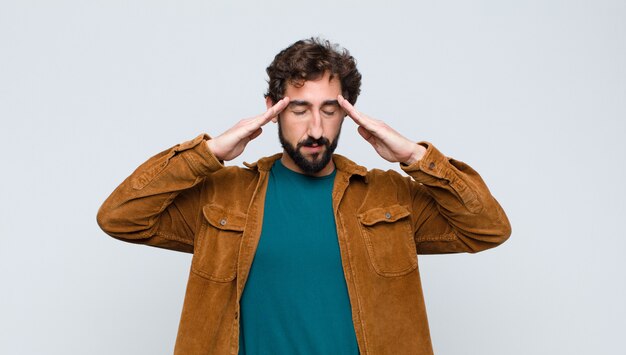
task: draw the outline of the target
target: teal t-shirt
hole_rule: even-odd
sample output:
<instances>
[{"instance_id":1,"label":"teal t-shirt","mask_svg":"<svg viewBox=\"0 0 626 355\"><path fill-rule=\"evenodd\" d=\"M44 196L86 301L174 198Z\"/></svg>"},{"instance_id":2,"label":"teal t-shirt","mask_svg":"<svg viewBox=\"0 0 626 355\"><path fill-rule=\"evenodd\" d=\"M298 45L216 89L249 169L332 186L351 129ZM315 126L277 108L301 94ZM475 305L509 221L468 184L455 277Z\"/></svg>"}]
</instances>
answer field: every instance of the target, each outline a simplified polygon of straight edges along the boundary
<instances>
[{"instance_id":1,"label":"teal t-shirt","mask_svg":"<svg viewBox=\"0 0 626 355\"><path fill-rule=\"evenodd\" d=\"M332 189L336 172L324 177L313 177L297 173L287 168L278 159L270 170L261 236L241 300L240 355L322 354L351 355L359 353L353 324L349 299L341 261L332 203Z\"/></svg>"}]
</instances>

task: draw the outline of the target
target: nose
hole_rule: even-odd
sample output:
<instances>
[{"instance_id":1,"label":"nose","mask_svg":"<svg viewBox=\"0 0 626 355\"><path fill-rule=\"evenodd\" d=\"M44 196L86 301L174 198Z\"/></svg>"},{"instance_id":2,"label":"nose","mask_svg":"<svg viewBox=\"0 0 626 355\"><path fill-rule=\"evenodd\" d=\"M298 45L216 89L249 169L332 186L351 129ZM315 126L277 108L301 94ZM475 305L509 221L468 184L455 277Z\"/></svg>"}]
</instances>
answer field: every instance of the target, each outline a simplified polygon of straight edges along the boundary
<instances>
[{"instance_id":1,"label":"nose","mask_svg":"<svg viewBox=\"0 0 626 355\"><path fill-rule=\"evenodd\" d=\"M322 120L319 112L314 111L311 120L309 121L308 132L307 132L309 136L315 139L320 139L323 135L323 133Z\"/></svg>"}]
</instances>

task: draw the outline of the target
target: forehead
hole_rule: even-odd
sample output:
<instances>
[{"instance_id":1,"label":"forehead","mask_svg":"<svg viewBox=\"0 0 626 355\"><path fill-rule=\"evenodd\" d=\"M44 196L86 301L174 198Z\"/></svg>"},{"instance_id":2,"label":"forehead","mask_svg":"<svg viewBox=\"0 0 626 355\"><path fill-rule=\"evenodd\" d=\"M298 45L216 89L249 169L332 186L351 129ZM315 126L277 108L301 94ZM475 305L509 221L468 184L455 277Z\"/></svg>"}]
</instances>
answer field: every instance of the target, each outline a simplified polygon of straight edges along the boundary
<instances>
[{"instance_id":1,"label":"forehead","mask_svg":"<svg viewBox=\"0 0 626 355\"><path fill-rule=\"evenodd\" d=\"M338 99L337 97L341 92L341 84L337 76L334 76L331 80L329 72L327 72L318 79L305 81L302 86L295 86L291 83L287 83L285 91L285 96L288 96L292 100L301 100L310 102L314 104L324 102L322 101Z\"/></svg>"}]
</instances>

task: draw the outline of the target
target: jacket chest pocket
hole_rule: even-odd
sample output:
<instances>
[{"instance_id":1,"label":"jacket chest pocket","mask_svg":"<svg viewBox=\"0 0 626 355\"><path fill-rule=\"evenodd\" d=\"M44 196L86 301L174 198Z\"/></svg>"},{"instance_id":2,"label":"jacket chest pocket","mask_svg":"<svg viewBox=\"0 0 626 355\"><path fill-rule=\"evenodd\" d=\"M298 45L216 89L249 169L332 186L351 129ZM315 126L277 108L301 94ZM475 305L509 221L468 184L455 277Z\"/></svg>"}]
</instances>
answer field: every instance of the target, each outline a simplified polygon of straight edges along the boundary
<instances>
[{"instance_id":1,"label":"jacket chest pocket","mask_svg":"<svg viewBox=\"0 0 626 355\"><path fill-rule=\"evenodd\" d=\"M242 213L233 211L228 211L219 206L211 205L207 205L203 207L203 218L202 225L196 240L194 250L194 255L192 261L192 271L204 277L214 281L223 282L228 282L235 279L237 271L237 261L246 219L246 215Z\"/></svg>"},{"instance_id":2,"label":"jacket chest pocket","mask_svg":"<svg viewBox=\"0 0 626 355\"><path fill-rule=\"evenodd\" d=\"M369 260L373 268L379 275L388 277L404 275L417 268L417 254L410 221L410 212L406 207L399 205L394 205L388 207L376 208L366 211L358 215L362 234L366 247Z\"/></svg>"}]
</instances>

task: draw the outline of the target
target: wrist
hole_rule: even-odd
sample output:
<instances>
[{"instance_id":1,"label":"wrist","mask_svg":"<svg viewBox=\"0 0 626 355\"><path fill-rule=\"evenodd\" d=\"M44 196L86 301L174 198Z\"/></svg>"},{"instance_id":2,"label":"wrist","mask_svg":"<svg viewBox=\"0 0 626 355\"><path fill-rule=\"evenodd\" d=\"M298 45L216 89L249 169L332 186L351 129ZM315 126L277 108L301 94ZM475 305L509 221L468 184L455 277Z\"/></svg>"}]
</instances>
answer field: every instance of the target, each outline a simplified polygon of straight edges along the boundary
<instances>
[{"instance_id":1,"label":"wrist","mask_svg":"<svg viewBox=\"0 0 626 355\"><path fill-rule=\"evenodd\" d=\"M210 139L205 142L209 150L217 159L221 161L223 160L216 152L214 145L214 140L212 139Z\"/></svg>"},{"instance_id":2,"label":"wrist","mask_svg":"<svg viewBox=\"0 0 626 355\"><path fill-rule=\"evenodd\" d=\"M406 161L402 162L405 165L411 165L417 162L422 159L425 154L427 149L423 146L420 144L414 144L415 146L413 151L410 156Z\"/></svg>"}]
</instances>

